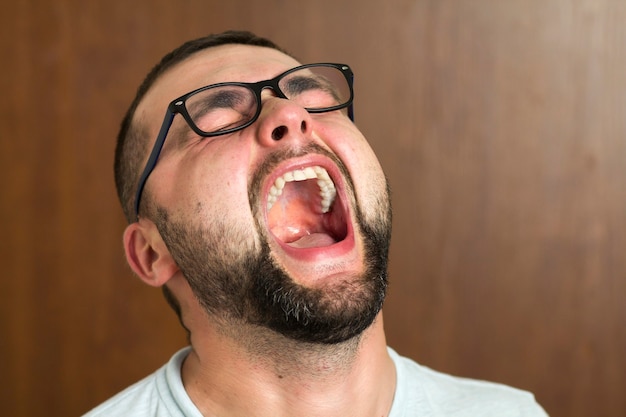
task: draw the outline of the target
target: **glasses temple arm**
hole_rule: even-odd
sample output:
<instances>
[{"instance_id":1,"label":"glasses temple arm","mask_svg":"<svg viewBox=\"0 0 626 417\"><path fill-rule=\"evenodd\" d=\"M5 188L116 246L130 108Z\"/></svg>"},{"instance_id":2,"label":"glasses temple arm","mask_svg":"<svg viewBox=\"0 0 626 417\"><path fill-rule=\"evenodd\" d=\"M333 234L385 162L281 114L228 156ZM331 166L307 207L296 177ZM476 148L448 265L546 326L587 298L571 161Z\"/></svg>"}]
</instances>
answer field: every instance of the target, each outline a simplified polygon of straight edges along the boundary
<instances>
[{"instance_id":1,"label":"glasses temple arm","mask_svg":"<svg viewBox=\"0 0 626 417\"><path fill-rule=\"evenodd\" d=\"M134 206L136 219L138 221L140 201L147 179L153 170L155 166L172 123L175 115L176 114L168 110L161 126L160 130L145 167L139 180L135 197Z\"/></svg>"}]
</instances>

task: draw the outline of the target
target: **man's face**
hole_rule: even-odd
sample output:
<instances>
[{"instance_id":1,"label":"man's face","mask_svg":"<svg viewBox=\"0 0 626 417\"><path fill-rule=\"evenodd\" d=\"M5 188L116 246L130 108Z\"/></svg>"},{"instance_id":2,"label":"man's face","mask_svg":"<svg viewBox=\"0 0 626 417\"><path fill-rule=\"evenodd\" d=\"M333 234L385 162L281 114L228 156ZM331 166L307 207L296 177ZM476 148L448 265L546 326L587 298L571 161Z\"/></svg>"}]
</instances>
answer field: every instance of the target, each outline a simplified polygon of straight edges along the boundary
<instances>
[{"instance_id":1,"label":"man's face","mask_svg":"<svg viewBox=\"0 0 626 417\"><path fill-rule=\"evenodd\" d=\"M199 301L211 316L224 320L267 327L297 340L312 342L334 343L356 336L372 323L381 308L386 286L386 261L390 230L390 209L386 181L375 156L363 136L345 114L339 111L311 115L296 103L276 97L270 90L265 90L261 115L254 124L235 133L207 138L196 135L179 115L175 118L157 164L146 185L144 203L170 251ZM229 81L254 82L271 78L300 64L282 52L267 48L238 45L225 45L197 53L168 71L155 83L138 108L135 119L147 128L149 137L156 138L160 122L168 103L173 99L205 85Z\"/></svg>"}]
</instances>

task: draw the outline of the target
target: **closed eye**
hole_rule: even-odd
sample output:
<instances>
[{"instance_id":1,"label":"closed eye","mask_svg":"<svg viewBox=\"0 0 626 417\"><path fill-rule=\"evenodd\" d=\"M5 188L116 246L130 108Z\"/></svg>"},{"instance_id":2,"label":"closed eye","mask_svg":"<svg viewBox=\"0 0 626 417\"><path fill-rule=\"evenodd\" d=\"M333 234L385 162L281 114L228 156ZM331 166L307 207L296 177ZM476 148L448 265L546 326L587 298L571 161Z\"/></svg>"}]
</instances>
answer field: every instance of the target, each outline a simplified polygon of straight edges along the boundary
<instances>
[{"instance_id":1,"label":"closed eye","mask_svg":"<svg viewBox=\"0 0 626 417\"><path fill-rule=\"evenodd\" d=\"M204 114L213 110L223 108L237 108L250 102L250 94L247 90L239 89L234 89L216 88L199 93L186 103L188 111L192 118L200 117Z\"/></svg>"},{"instance_id":2,"label":"closed eye","mask_svg":"<svg viewBox=\"0 0 626 417\"><path fill-rule=\"evenodd\" d=\"M245 87L237 86L221 86L202 91L188 98L186 104L187 110L195 125L201 130L208 133L213 133L234 128L243 124L250 120L255 113L257 107L256 98L253 92Z\"/></svg>"}]
</instances>

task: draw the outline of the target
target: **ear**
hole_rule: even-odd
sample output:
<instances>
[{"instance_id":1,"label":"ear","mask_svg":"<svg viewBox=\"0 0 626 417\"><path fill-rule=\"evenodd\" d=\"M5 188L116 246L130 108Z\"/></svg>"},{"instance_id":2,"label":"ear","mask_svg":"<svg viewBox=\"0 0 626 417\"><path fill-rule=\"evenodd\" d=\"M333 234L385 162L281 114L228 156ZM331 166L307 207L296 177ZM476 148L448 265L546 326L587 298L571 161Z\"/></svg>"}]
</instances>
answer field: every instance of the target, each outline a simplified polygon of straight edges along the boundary
<instances>
[{"instance_id":1,"label":"ear","mask_svg":"<svg viewBox=\"0 0 626 417\"><path fill-rule=\"evenodd\" d=\"M141 221L130 224L126 229L123 236L123 241L127 260L132 270L147 284L152 286L159 287L163 285L179 272L179 269L172 257L161 236L155 224L146 219L139 220Z\"/></svg>"}]
</instances>

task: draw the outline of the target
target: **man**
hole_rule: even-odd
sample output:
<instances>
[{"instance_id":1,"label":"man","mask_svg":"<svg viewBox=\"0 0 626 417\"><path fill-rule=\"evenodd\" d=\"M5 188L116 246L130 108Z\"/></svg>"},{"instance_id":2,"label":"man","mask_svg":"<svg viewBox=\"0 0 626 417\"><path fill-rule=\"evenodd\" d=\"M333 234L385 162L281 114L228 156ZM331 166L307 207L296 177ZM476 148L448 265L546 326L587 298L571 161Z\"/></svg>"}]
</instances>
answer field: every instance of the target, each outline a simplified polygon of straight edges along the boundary
<instances>
[{"instance_id":1,"label":"man","mask_svg":"<svg viewBox=\"0 0 626 417\"><path fill-rule=\"evenodd\" d=\"M389 195L384 174L367 142L352 121L352 71L344 64L302 65L271 42L246 32L228 32L188 42L165 57L145 79L122 125L116 152L116 184L129 224L123 238L130 268L147 284L161 288L189 334L190 347L178 352L163 368L90 412L87 416L393 416L546 416L531 395L508 387L439 374L398 355L386 346L381 309L386 289L386 266L391 223Z\"/></svg>"}]
</instances>

